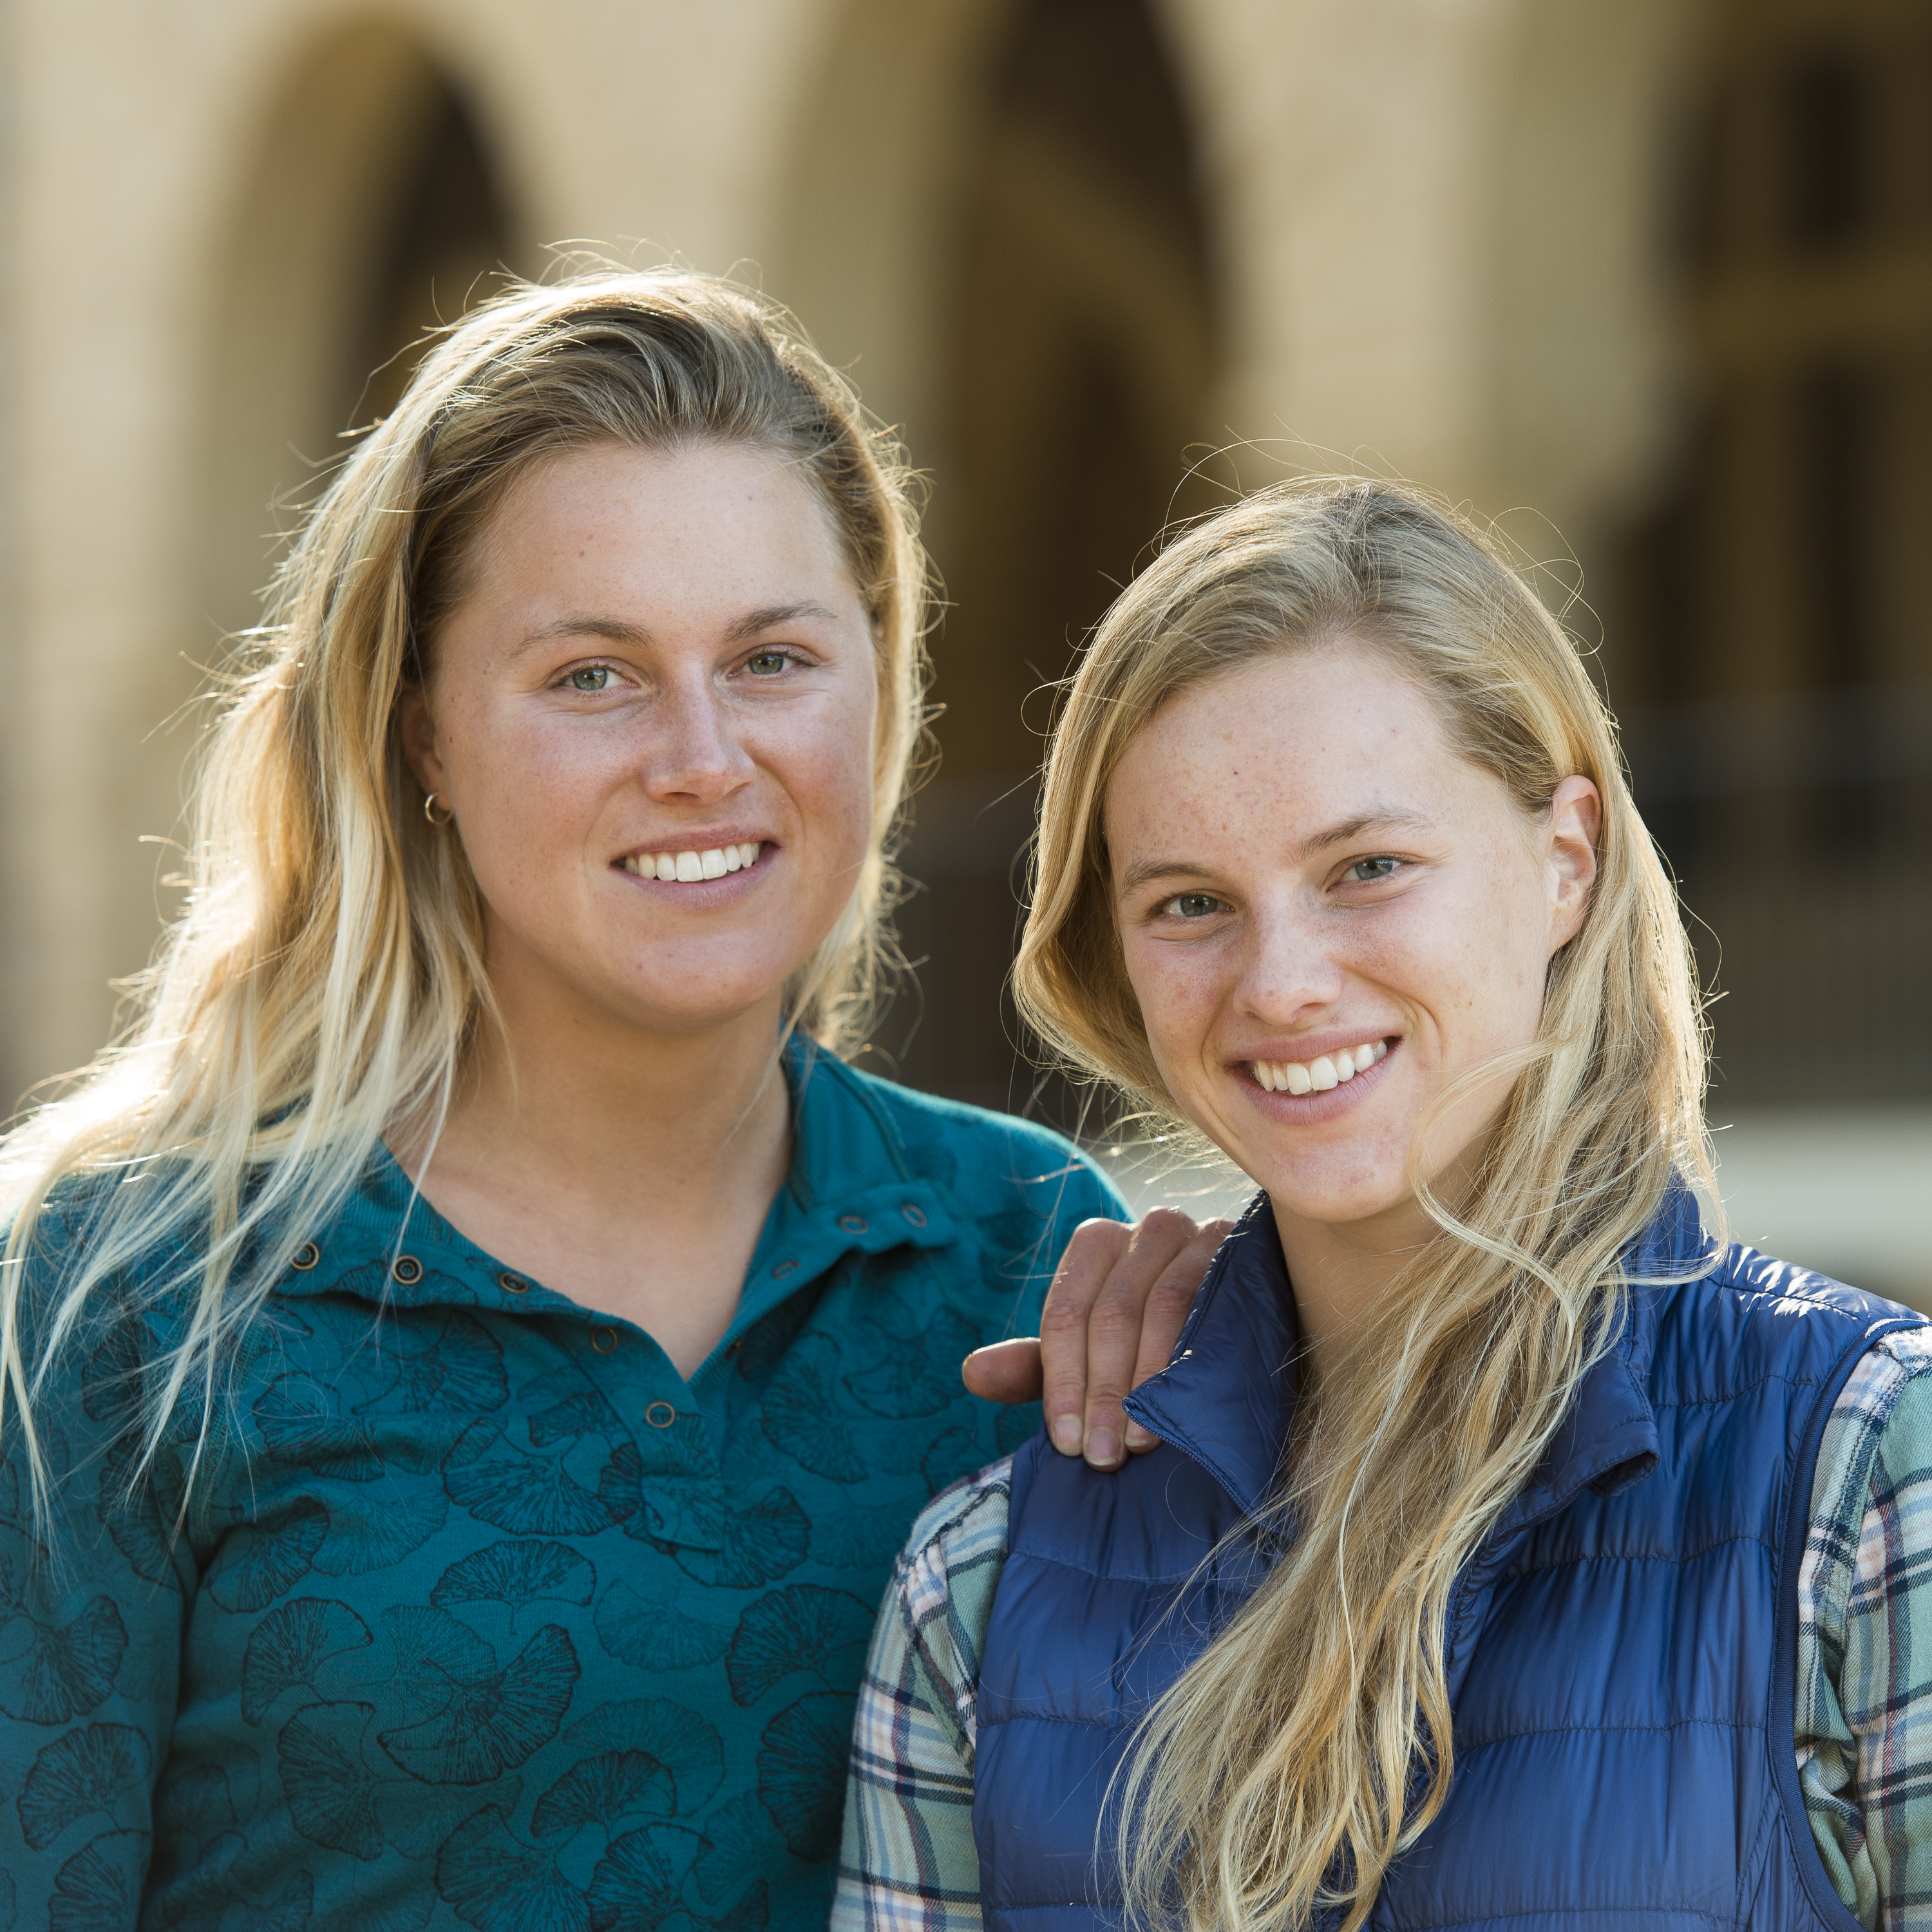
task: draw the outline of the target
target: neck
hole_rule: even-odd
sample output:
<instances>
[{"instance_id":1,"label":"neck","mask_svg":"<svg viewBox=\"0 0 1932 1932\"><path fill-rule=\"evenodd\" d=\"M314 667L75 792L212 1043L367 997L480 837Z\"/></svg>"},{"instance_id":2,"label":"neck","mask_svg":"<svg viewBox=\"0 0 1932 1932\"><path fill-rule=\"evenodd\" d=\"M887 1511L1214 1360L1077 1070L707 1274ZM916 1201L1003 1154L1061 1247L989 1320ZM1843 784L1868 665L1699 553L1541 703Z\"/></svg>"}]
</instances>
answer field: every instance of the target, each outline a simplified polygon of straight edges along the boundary
<instances>
[{"instance_id":1,"label":"neck","mask_svg":"<svg viewBox=\"0 0 1932 1932\"><path fill-rule=\"evenodd\" d=\"M1376 1316L1396 1274L1439 1230L1416 1203L1409 1199L1368 1220L1347 1223L1328 1223L1299 1216L1276 1202L1273 1210L1294 1298L1298 1328L1309 1372L1318 1382L1344 1359Z\"/></svg>"}]
</instances>

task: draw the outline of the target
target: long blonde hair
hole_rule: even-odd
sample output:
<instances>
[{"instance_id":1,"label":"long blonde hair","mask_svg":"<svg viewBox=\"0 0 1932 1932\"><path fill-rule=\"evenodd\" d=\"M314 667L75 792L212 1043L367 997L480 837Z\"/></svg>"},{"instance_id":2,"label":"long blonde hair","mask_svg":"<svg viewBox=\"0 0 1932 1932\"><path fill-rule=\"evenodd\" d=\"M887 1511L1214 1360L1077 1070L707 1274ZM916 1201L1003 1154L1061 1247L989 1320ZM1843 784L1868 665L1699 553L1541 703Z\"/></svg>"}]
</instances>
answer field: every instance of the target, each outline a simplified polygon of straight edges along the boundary
<instances>
[{"instance_id":1,"label":"long blonde hair","mask_svg":"<svg viewBox=\"0 0 1932 1932\"><path fill-rule=\"evenodd\" d=\"M0 1291L0 1418L22 1438L38 1508L46 1501L34 1394L51 1361L108 1284L181 1310L180 1334L147 1390L137 1476L187 1395L208 1416L218 1366L304 1239L338 1208L388 1131L434 1130L476 1028L492 1021L478 891L458 841L432 828L398 741L398 694L428 674L440 624L464 594L479 532L515 481L545 459L603 442L668 451L712 442L766 447L794 465L825 504L874 630L878 682L872 846L849 904L785 991L785 1019L836 1048L861 1031L880 964L895 884L891 842L922 728L926 565L899 450L778 307L751 290L693 272L604 271L548 285L515 284L441 334L394 413L364 436L321 496L282 566L204 746L191 810L188 901L146 979L135 1027L0 1145L0 1220L8 1228ZM56 1269L28 1270L28 1258L48 1243L50 1200L86 1223Z\"/></svg>"},{"instance_id":2,"label":"long blonde hair","mask_svg":"<svg viewBox=\"0 0 1932 1932\"><path fill-rule=\"evenodd\" d=\"M1707 1053L1694 967L1671 885L1631 800L1609 718L1570 640L1492 540L1424 493L1388 482L1309 478L1262 493L1198 525L1168 548L1115 603L1082 658L1055 732L1044 789L1032 904L1016 972L1019 1004L1033 1025L1076 1066L1169 1119L1178 1114L1156 1067L1118 940L1102 813L1108 781L1127 746L1172 696L1268 656L1348 638L1379 650L1432 699L1456 752L1498 779L1524 814L1540 814L1564 778L1584 774L1602 795L1598 874L1581 928L1550 963L1540 1039L1513 1059L1515 1084L1464 1191L1446 1204L1428 1184L1425 1127L1412 1153L1412 1180L1439 1232L1405 1267L1388 1295L1386 1323L1314 1396L1312 1426L1275 1510L1292 1546L1240 1614L1148 1714L1120 1785L1121 1877L1132 1912L1198 1931L1298 1927L1328 1906L1359 1925L1391 1860L1440 1810L1454 1768L1444 1636L1454 1580L1484 1534L1526 1482L1622 1315L1620 1256L1655 1214L1677 1170L1710 1187L1702 1110Z\"/></svg>"}]
</instances>

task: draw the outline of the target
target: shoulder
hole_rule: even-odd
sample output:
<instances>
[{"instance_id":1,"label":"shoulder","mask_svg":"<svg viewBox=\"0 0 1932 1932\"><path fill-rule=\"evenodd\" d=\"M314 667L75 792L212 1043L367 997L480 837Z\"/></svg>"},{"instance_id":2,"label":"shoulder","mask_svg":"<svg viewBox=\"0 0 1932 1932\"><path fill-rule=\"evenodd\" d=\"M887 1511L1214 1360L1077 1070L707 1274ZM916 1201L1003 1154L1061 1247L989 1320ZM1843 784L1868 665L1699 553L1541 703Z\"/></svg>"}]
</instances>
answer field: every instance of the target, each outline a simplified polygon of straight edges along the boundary
<instances>
[{"instance_id":1,"label":"shoulder","mask_svg":"<svg viewBox=\"0 0 1932 1932\"><path fill-rule=\"evenodd\" d=\"M953 1675L964 1684L974 1682L994 1594L1006 1558L1012 1458L1006 1457L943 1491L916 1520L896 1568L894 1592L900 1615L914 1632L925 1632L943 1620L946 1646L954 1658Z\"/></svg>"},{"instance_id":2,"label":"shoulder","mask_svg":"<svg viewBox=\"0 0 1932 1932\"><path fill-rule=\"evenodd\" d=\"M1842 1358L1862 1340L1870 1347L1891 1333L1923 1329L1927 1318L1910 1308L1734 1241L1718 1250L1708 1272L1675 1291L1672 1312L1678 1321L1723 1331L1729 1342L1745 1348L1795 1349L1804 1354Z\"/></svg>"},{"instance_id":3,"label":"shoulder","mask_svg":"<svg viewBox=\"0 0 1932 1932\"><path fill-rule=\"evenodd\" d=\"M872 1113L912 1172L950 1189L964 1211L982 1221L1006 1210L1018 1210L1035 1225L1048 1222L1066 1228L1094 1216L1127 1220L1128 1211L1120 1195L1093 1160L1067 1138L1037 1124L934 1096L864 1073L826 1055L820 1065Z\"/></svg>"}]
</instances>

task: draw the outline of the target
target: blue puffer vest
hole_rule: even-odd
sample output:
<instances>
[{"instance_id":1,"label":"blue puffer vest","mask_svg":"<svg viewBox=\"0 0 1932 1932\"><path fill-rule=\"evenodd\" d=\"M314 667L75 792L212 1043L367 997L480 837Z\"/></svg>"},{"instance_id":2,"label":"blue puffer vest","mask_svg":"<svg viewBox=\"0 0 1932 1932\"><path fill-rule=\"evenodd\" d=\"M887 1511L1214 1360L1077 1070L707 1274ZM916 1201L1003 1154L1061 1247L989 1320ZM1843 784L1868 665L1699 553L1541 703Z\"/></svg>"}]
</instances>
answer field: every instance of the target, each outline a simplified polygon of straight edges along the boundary
<instances>
[{"instance_id":1,"label":"blue puffer vest","mask_svg":"<svg viewBox=\"0 0 1932 1932\"><path fill-rule=\"evenodd\" d=\"M1447 1644L1455 1746L1454 1784L1443 1811L1385 1879L1372 1927L1708 1932L1711 1926L1858 1928L1831 1888L1807 1825L1792 1747L1797 1577L1818 1444L1832 1403L1858 1358L1880 1334L1919 1317L1744 1249L1732 1247L1695 1283L1634 1290L1622 1341L1595 1366L1532 1481L1469 1562L1453 1597ZM979 1681L974 1820L988 1926L1044 1932L1118 1923L1102 1798L1135 1722L1256 1584L1268 1559L1242 1526L1268 1494L1286 1438L1292 1403L1293 1310L1280 1246L1264 1200L1250 1210L1216 1258L1169 1366L1128 1404L1165 1444L1116 1475L1098 1475L1034 1442L1015 1460L1009 1546ZM1694 1205L1679 1192L1638 1246L1634 1274L1675 1273L1707 1252Z\"/></svg>"}]
</instances>

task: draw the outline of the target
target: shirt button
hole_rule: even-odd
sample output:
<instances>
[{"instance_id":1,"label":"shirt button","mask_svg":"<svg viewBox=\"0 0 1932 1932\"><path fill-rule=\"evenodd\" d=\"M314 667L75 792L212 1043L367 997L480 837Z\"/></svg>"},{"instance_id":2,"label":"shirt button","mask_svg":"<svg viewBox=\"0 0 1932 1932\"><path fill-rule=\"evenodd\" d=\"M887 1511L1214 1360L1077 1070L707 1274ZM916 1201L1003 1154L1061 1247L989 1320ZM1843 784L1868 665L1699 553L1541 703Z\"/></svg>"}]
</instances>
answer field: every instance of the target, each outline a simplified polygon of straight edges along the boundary
<instances>
[{"instance_id":1,"label":"shirt button","mask_svg":"<svg viewBox=\"0 0 1932 1932\"><path fill-rule=\"evenodd\" d=\"M781 1262L772 1268L772 1273L775 1278L782 1278L795 1271L800 1264L794 1259L788 1258Z\"/></svg>"},{"instance_id":2,"label":"shirt button","mask_svg":"<svg viewBox=\"0 0 1932 1932\"><path fill-rule=\"evenodd\" d=\"M416 1284L422 1280L424 1270L420 1261L411 1256L404 1255L398 1257L392 1266L392 1273L394 1281L406 1286Z\"/></svg>"},{"instance_id":3,"label":"shirt button","mask_svg":"<svg viewBox=\"0 0 1932 1932\"><path fill-rule=\"evenodd\" d=\"M914 1227L922 1227L926 1225L928 1217L922 1209L914 1204L908 1204L902 1208L902 1212L905 1220Z\"/></svg>"},{"instance_id":4,"label":"shirt button","mask_svg":"<svg viewBox=\"0 0 1932 1932\"><path fill-rule=\"evenodd\" d=\"M838 1226L844 1231L852 1234L868 1232L868 1224L866 1219L856 1214L848 1214L839 1217Z\"/></svg>"},{"instance_id":5,"label":"shirt button","mask_svg":"<svg viewBox=\"0 0 1932 1932\"><path fill-rule=\"evenodd\" d=\"M611 1353L617 1346L617 1336L614 1330L607 1327L600 1327L592 1330L591 1338L592 1347L601 1354Z\"/></svg>"},{"instance_id":6,"label":"shirt button","mask_svg":"<svg viewBox=\"0 0 1932 1932\"><path fill-rule=\"evenodd\" d=\"M520 1295L528 1292L530 1284L525 1279L512 1272L506 1270L500 1274L498 1279L500 1287L505 1292L513 1295Z\"/></svg>"},{"instance_id":7,"label":"shirt button","mask_svg":"<svg viewBox=\"0 0 1932 1932\"><path fill-rule=\"evenodd\" d=\"M316 1244L310 1241L302 1244L291 1257L290 1266L298 1271L309 1271L320 1264L320 1252Z\"/></svg>"},{"instance_id":8,"label":"shirt button","mask_svg":"<svg viewBox=\"0 0 1932 1932\"><path fill-rule=\"evenodd\" d=\"M646 1423L655 1429L662 1430L670 1428L676 1420L676 1412L674 1406L668 1402L657 1400L648 1405L644 1413Z\"/></svg>"}]
</instances>

